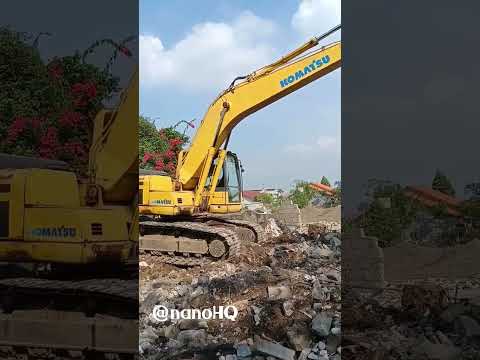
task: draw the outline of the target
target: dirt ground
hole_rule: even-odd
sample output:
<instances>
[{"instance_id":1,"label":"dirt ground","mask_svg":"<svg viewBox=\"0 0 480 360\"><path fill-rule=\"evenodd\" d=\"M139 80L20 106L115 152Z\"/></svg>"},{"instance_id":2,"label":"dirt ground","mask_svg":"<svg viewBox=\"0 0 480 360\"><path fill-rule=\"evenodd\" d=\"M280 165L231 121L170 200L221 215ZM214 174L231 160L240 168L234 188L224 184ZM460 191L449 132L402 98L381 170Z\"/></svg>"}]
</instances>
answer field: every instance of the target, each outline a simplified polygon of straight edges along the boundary
<instances>
[{"instance_id":1,"label":"dirt ground","mask_svg":"<svg viewBox=\"0 0 480 360\"><path fill-rule=\"evenodd\" d=\"M154 256L147 255L141 256L140 281L140 345L141 357L147 359L188 359L192 358L227 359L231 355L240 358L248 352L257 359L295 359L303 352L304 356L322 353L320 359L339 359L338 353L340 326L340 243L340 234L319 233L316 227L303 226L295 231L277 228L264 243L243 242L240 257L193 268L181 268L157 262ZM159 323L152 319L151 313L154 306L160 304L177 309L194 308L202 309L217 306L235 305L238 310L238 316L235 321L220 319L211 319L205 322L171 322ZM325 334L319 328L321 320L328 323ZM280 290L280 296L272 295L274 291Z\"/></svg>"},{"instance_id":2,"label":"dirt ground","mask_svg":"<svg viewBox=\"0 0 480 360\"><path fill-rule=\"evenodd\" d=\"M389 281L405 280L427 278L447 278L456 279L480 275L480 263L479 259L480 249L480 240L473 240L471 242L453 247L428 247L414 246L410 244L406 244L395 247L384 248L385 279Z\"/></svg>"}]
</instances>

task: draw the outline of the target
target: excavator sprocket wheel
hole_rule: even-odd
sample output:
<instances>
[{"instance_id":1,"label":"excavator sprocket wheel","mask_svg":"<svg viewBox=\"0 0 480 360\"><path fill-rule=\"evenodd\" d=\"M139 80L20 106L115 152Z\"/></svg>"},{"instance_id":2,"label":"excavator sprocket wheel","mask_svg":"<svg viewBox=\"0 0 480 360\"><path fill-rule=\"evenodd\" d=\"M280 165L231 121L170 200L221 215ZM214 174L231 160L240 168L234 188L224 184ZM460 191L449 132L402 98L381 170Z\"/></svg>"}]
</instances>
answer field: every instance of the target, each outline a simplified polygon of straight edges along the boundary
<instances>
[{"instance_id":1,"label":"excavator sprocket wheel","mask_svg":"<svg viewBox=\"0 0 480 360\"><path fill-rule=\"evenodd\" d=\"M213 257L218 258L222 257L226 252L227 250L224 243L222 241L218 240L214 240L210 242L208 246L209 250L209 252Z\"/></svg>"}]
</instances>

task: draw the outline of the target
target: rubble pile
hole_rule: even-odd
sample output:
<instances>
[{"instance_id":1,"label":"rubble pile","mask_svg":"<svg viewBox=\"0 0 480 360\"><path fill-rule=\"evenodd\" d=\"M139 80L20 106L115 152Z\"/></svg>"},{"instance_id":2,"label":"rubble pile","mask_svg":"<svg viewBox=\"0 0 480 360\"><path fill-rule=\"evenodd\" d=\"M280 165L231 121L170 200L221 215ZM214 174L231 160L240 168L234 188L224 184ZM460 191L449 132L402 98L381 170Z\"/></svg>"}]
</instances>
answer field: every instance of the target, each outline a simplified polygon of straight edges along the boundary
<instances>
[{"instance_id":1,"label":"rubble pile","mask_svg":"<svg viewBox=\"0 0 480 360\"><path fill-rule=\"evenodd\" d=\"M154 257L142 257L140 278L140 330L139 349L142 359L168 359L275 360L340 359L341 349L341 298L340 253L341 237L339 232L329 232L325 226L317 225L300 226L292 231L272 218L264 223L269 238L263 243L243 243L240 257L231 260L212 263L201 267L181 268L156 262ZM161 322L154 315L154 308L160 304L168 309L210 309L233 306L239 311L234 320L226 318L195 319L171 318Z\"/></svg>"},{"instance_id":2,"label":"rubble pile","mask_svg":"<svg viewBox=\"0 0 480 360\"><path fill-rule=\"evenodd\" d=\"M428 282L418 281L410 281L406 283L390 283L383 292L359 291L350 290L347 294L342 294L344 301L342 311L344 330L342 337L342 354L345 359L426 359L438 360L463 359L480 359L480 282L480 278L454 281L442 279L432 279Z\"/></svg>"}]
</instances>

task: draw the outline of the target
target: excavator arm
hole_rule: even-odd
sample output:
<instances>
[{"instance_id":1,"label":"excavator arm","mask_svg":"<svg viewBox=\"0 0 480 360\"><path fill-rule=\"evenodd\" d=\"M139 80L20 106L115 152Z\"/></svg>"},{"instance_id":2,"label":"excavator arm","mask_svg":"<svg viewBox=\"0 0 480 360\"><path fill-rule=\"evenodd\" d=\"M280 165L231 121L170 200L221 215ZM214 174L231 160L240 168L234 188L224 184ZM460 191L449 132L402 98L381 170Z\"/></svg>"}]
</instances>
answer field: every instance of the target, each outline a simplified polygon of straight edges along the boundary
<instances>
[{"instance_id":1,"label":"excavator arm","mask_svg":"<svg viewBox=\"0 0 480 360\"><path fill-rule=\"evenodd\" d=\"M219 151L222 145L228 145L228 139L234 127L247 116L271 104L285 96L326 75L341 66L341 43L338 42L307 52L317 46L320 40L340 28L338 26L320 37L313 39L274 63L258 70L243 78L243 82L236 85L234 83L213 102L207 111L198 130L193 139L190 147L187 152L183 154L177 168L177 178L184 190L190 190L201 187L202 174L208 173L212 157Z\"/></svg>"},{"instance_id":2,"label":"excavator arm","mask_svg":"<svg viewBox=\"0 0 480 360\"><path fill-rule=\"evenodd\" d=\"M136 195L138 178L138 140L134 135L138 133L139 87L138 69L133 75L128 86L122 94L120 102L114 111L102 110L95 119L95 124L93 144L90 150L89 167L90 184L94 187L99 186L103 195L103 200L107 202L131 202Z\"/></svg>"}]
</instances>

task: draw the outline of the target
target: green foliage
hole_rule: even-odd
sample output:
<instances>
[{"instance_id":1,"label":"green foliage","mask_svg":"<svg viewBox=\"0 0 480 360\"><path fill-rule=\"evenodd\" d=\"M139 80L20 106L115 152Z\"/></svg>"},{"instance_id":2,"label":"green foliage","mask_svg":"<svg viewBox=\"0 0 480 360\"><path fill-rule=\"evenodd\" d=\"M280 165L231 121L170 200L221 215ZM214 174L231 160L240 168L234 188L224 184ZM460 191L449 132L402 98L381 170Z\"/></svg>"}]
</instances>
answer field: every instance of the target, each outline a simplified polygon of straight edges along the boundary
<instances>
[{"instance_id":1,"label":"green foliage","mask_svg":"<svg viewBox=\"0 0 480 360\"><path fill-rule=\"evenodd\" d=\"M86 169L94 119L100 109L103 101L110 98L118 89L119 79L113 76L106 70L84 62L79 52L72 55L54 58L48 62L43 61L36 46L38 38L31 44L31 37L26 34L17 32L5 27L0 27L0 101L0 152L14 154L57 159L67 161L81 173Z\"/></svg>"},{"instance_id":2,"label":"green foliage","mask_svg":"<svg viewBox=\"0 0 480 360\"><path fill-rule=\"evenodd\" d=\"M437 168L437 170L433 179L432 184L432 189L435 190L439 191L447 195L454 196L455 196L455 191L452 184L448 178L439 170Z\"/></svg>"},{"instance_id":3,"label":"green foliage","mask_svg":"<svg viewBox=\"0 0 480 360\"><path fill-rule=\"evenodd\" d=\"M334 193L332 201L332 206L337 206L341 205L342 197L342 191L341 186L339 183L334 189Z\"/></svg>"},{"instance_id":4,"label":"green foliage","mask_svg":"<svg viewBox=\"0 0 480 360\"><path fill-rule=\"evenodd\" d=\"M261 202L266 205L271 205L273 204L275 200L273 195L268 193L264 193L259 195L258 194L255 198L255 201Z\"/></svg>"},{"instance_id":5,"label":"green foliage","mask_svg":"<svg viewBox=\"0 0 480 360\"><path fill-rule=\"evenodd\" d=\"M313 200L315 196L317 196L322 193L310 187L310 182L300 180L296 181L294 189L291 190L289 194L289 199L300 208L304 208L306 206Z\"/></svg>"},{"instance_id":6,"label":"green foliage","mask_svg":"<svg viewBox=\"0 0 480 360\"><path fill-rule=\"evenodd\" d=\"M403 189L400 185L381 182L372 182L368 193L371 197L371 201L368 207L363 214L361 220L361 224L365 229L366 235L378 237L383 246L388 245L391 241L399 238L403 229L409 226L415 218L418 207L416 203L412 202L404 193ZM390 199L390 206L385 206L383 199Z\"/></svg>"},{"instance_id":7,"label":"green foliage","mask_svg":"<svg viewBox=\"0 0 480 360\"><path fill-rule=\"evenodd\" d=\"M159 134L154 122L143 116L139 116L139 160L142 160L145 153L164 152L167 148L167 143L160 138Z\"/></svg>"},{"instance_id":8,"label":"green foliage","mask_svg":"<svg viewBox=\"0 0 480 360\"><path fill-rule=\"evenodd\" d=\"M282 198L278 196L275 196L271 194L267 193L263 193L255 197L255 201L261 202L262 203L268 207L272 208L276 208L280 206L282 202Z\"/></svg>"},{"instance_id":9,"label":"green foliage","mask_svg":"<svg viewBox=\"0 0 480 360\"><path fill-rule=\"evenodd\" d=\"M324 176L323 176L320 183L323 185L329 186L329 187L331 186L329 180Z\"/></svg>"},{"instance_id":10,"label":"green foliage","mask_svg":"<svg viewBox=\"0 0 480 360\"><path fill-rule=\"evenodd\" d=\"M464 215L475 219L480 219L480 200L468 200L463 202L461 206L461 210Z\"/></svg>"},{"instance_id":11,"label":"green foliage","mask_svg":"<svg viewBox=\"0 0 480 360\"><path fill-rule=\"evenodd\" d=\"M166 172L172 176L175 174L178 156L178 153L182 150L184 145L188 142L189 137L179 132L173 127L163 128L158 130L153 121L146 117L140 115L139 120L139 158L140 168L145 169L153 169Z\"/></svg>"},{"instance_id":12,"label":"green foliage","mask_svg":"<svg viewBox=\"0 0 480 360\"><path fill-rule=\"evenodd\" d=\"M430 210L432 214L435 218L441 218L447 216L448 216L448 208L446 204L442 203L441 203L431 207Z\"/></svg>"}]
</instances>

